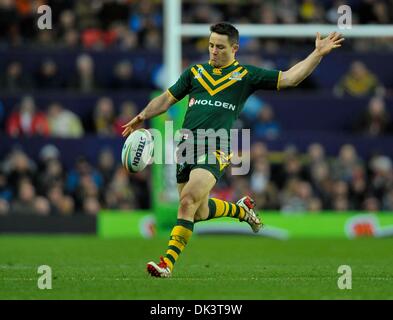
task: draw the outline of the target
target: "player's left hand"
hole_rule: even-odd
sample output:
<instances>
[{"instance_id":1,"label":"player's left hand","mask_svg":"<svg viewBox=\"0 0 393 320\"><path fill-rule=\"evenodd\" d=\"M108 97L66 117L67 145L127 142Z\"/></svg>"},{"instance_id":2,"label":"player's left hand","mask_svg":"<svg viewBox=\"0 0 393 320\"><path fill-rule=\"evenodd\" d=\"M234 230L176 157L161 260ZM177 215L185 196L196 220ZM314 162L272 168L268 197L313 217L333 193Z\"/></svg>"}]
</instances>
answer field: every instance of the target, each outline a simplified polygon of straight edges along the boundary
<instances>
[{"instance_id":1,"label":"player's left hand","mask_svg":"<svg viewBox=\"0 0 393 320\"><path fill-rule=\"evenodd\" d=\"M323 56L329 53L333 49L341 47L341 43L345 40L341 34L337 32L333 32L331 33L326 37L322 39L320 34L321 33L317 32L317 38L316 36L315 46L318 53L322 56Z\"/></svg>"}]
</instances>

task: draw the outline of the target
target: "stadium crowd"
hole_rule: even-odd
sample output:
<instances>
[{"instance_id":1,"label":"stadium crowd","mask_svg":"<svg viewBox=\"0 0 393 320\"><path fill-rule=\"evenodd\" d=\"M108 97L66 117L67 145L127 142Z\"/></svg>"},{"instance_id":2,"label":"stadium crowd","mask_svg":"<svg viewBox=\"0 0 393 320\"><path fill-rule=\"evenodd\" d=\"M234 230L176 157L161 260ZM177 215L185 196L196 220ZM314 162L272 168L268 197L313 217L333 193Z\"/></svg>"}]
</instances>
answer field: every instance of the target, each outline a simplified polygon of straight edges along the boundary
<instances>
[{"instance_id":1,"label":"stadium crowd","mask_svg":"<svg viewBox=\"0 0 393 320\"><path fill-rule=\"evenodd\" d=\"M104 66L93 59L93 53L113 49L127 52L162 53L162 1L104 0L0 0L0 51L18 49L27 50L49 50L32 69L26 70L26 62L16 58L1 62L4 66L0 72L0 94L16 95L21 98L14 106L6 105L0 100L0 134L15 138L36 136L73 139L78 144L78 139L86 135L120 138L123 125L144 106L128 98L118 103L107 93L132 90L163 88L154 76L142 77L137 62L126 59L112 60L109 75L98 77ZM253 144L250 152L251 170L247 176L232 176L229 169L223 180L215 187L213 195L228 201L235 201L245 194L251 194L256 200L259 209L287 212L331 210L393 211L393 167L391 158L383 154L376 154L366 157L359 155L354 145L344 144L336 155L327 155L324 146L317 141L310 145L305 154L290 145L280 152L269 150L265 141L277 138L284 130L271 105L257 96L252 96L247 103L243 113L236 125L241 128L249 128L259 142ZM54 145L45 145L37 158L29 157L27 152L16 144L8 153L0 155L0 215L11 214L59 215L94 214L103 208L129 210L150 207L150 168L133 175L127 174L111 149L103 148L95 164L83 156L77 156L73 169L65 169L60 150ZM299 1L183 0L183 23L209 23L226 20L236 23L334 23L337 19L337 6L350 3L353 13L353 23L391 23L393 19L393 1L360 0L346 1L327 1L305 0ZM393 133L392 118L385 97L393 92L363 61L354 60L330 92L336 97L368 98L368 104L347 124L351 133L371 137L382 137ZM245 61L262 67L275 68L275 63L260 56L261 52L275 52L291 46L302 47L313 44L308 40L269 40L241 37L242 51L258 53L244 56ZM65 106L62 101L53 101L45 105L38 104L34 96L38 93L49 93L56 90L86 94L98 92L98 98L85 119ZM349 41L344 50L370 51L393 47L393 39L357 40ZM37 6L47 3L52 9L54 30L38 30L35 25ZM75 72L70 72L50 54L65 49L73 51ZM206 39L183 39L185 50L205 53L207 48ZM310 76L298 89L318 90L318 83ZM291 59L285 67L293 65L296 61ZM184 58L184 65L192 62Z\"/></svg>"},{"instance_id":2,"label":"stadium crowd","mask_svg":"<svg viewBox=\"0 0 393 320\"><path fill-rule=\"evenodd\" d=\"M282 152L271 152L263 142L257 142L252 145L250 154L251 170L247 176L230 175L230 169L213 191L213 196L233 202L245 194L251 194L256 200L258 209L271 210L278 210L282 212L317 212L324 210L345 211L349 210L382 211L393 211L393 165L391 157L381 154L375 154L369 159L361 159L353 145L347 144L342 146L336 158L325 155L324 147L318 143L311 144L306 154L299 153L294 146L289 146ZM82 156L77 157L74 168L66 171L61 161L61 152L53 145L46 145L41 151L38 159L32 159L21 149L16 146L11 152L2 156L0 164L0 214L30 214L47 215L51 214L72 215L76 213L95 214L101 209L146 209L150 207L150 168L139 173L130 175L126 172L110 149L102 149L95 166Z\"/></svg>"},{"instance_id":3,"label":"stadium crowd","mask_svg":"<svg viewBox=\"0 0 393 320\"><path fill-rule=\"evenodd\" d=\"M67 48L84 47L98 50L113 47L121 48L126 50L140 48L160 51L162 47L163 8L161 0L148 0L142 1L126 0L0 0L0 28L3 32L0 41L4 45L19 46L30 45L42 47L62 46ZM386 24L393 20L393 0L353 0L349 1L335 0L301 0L297 1L287 0L272 1L248 0L233 0L229 1L215 0L182 0L183 6L182 22L187 23L212 23L225 20L235 23L287 24L306 23L336 23L338 18L337 8L341 5L350 5L352 12L352 23L365 24L369 23ZM51 7L53 18L53 30L39 30L33 27L37 14L37 8L45 3ZM286 41L278 40L265 40L242 37L241 43L242 47L251 49L262 48L273 51L279 50ZM386 46L392 48L393 42L389 39L366 41L358 40L354 42L355 47L361 48L374 49ZM198 39L185 40L185 46L190 45L195 49L204 51L206 47L206 40Z\"/></svg>"}]
</instances>

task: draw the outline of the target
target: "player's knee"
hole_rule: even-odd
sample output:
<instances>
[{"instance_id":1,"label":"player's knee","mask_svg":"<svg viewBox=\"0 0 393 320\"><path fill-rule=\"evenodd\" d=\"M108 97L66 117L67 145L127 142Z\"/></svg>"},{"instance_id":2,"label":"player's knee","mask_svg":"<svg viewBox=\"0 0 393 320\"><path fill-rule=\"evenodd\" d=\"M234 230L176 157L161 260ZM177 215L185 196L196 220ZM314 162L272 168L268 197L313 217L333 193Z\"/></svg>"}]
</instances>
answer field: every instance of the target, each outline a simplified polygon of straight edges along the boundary
<instances>
[{"instance_id":1,"label":"player's knee","mask_svg":"<svg viewBox=\"0 0 393 320\"><path fill-rule=\"evenodd\" d=\"M186 193L182 195L180 201L180 206L184 208L189 208L198 204L199 200L194 194L190 193Z\"/></svg>"}]
</instances>

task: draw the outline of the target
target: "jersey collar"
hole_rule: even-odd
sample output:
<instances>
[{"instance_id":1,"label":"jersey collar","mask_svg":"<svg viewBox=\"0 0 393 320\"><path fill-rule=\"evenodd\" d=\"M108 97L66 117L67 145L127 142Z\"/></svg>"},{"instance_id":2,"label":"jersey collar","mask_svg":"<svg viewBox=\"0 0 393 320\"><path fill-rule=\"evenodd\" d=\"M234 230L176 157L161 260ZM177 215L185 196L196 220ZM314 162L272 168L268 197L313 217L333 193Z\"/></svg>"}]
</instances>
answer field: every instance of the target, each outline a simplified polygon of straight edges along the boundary
<instances>
[{"instance_id":1,"label":"jersey collar","mask_svg":"<svg viewBox=\"0 0 393 320\"><path fill-rule=\"evenodd\" d=\"M237 61L235 58L232 62L226 65L219 68L214 67L214 68L219 69L223 69L231 66L237 63ZM210 60L208 61L209 65L213 67Z\"/></svg>"}]
</instances>

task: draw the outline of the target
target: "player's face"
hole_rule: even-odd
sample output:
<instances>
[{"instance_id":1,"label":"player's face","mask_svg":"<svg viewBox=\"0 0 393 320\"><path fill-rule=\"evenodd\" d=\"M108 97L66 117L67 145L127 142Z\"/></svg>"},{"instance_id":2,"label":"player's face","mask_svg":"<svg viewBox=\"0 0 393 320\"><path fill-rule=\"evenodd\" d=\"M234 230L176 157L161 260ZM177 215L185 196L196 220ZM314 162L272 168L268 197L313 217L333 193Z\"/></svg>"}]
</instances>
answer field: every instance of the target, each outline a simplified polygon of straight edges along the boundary
<instances>
[{"instance_id":1,"label":"player's face","mask_svg":"<svg viewBox=\"0 0 393 320\"><path fill-rule=\"evenodd\" d=\"M231 44L229 40L227 35L223 35L212 32L210 36L209 41L209 48L210 62L214 67L219 68L226 65L230 63L234 60L235 54L238 49L238 44Z\"/></svg>"}]
</instances>

